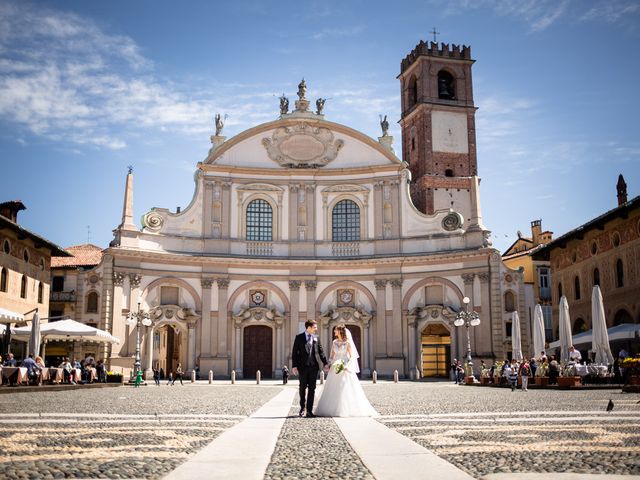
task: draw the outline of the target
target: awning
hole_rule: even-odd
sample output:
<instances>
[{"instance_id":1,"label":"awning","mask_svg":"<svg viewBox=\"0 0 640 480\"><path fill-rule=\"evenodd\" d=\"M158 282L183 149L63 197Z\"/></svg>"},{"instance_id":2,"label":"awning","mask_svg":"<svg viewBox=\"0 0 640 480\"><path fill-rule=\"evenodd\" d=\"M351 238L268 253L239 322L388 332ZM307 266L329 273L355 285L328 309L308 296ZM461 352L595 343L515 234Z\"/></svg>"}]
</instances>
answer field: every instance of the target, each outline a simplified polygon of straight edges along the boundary
<instances>
[{"instance_id":1,"label":"awning","mask_svg":"<svg viewBox=\"0 0 640 480\"><path fill-rule=\"evenodd\" d=\"M69 319L41 324L40 331L42 339L53 340L63 340L70 341L77 340L106 343L119 344L120 340L109 333L103 330ZM30 327L14 328L13 331L16 339L25 341L29 338L31 331Z\"/></svg>"},{"instance_id":2,"label":"awning","mask_svg":"<svg viewBox=\"0 0 640 480\"><path fill-rule=\"evenodd\" d=\"M14 312L10 310L0 307L0 323L5 324L11 323L24 322L24 315L19 313Z\"/></svg>"},{"instance_id":3,"label":"awning","mask_svg":"<svg viewBox=\"0 0 640 480\"><path fill-rule=\"evenodd\" d=\"M640 336L640 324L622 324L608 328L607 330L610 342L617 341L634 339ZM572 342L574 346L591 346L593 337L592 330L589 330L575 335L572 338ZM548 350L559 348L560 344L559 340L549 344Z\"/></svg>"}]
</instances>

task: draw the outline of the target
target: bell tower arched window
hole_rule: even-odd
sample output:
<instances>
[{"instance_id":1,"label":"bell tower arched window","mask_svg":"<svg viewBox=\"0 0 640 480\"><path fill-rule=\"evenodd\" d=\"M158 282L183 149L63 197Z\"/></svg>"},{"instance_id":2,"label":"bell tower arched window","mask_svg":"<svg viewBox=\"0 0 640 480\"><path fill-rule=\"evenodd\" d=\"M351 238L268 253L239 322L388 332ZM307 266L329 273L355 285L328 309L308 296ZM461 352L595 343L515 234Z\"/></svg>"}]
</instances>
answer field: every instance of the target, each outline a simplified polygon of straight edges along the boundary
<instances>
[{"instance_id":1,"label":"bell tower arched window","mask_svg":"<svg viewBox=\"0 0 640 480\"><path fill-rule=\"evenodd\" d=\"M442 69L438 74L438 99L454 100L456 98L455 91L455 81L452 75L448 72Z\"/></svg>"},{"instance_id":2,"label":"bell tower arched window","mask_svg":"<svg viewBox=\"0 0 640 480\"><path fill-rule=\"evenodd\" d=\"M273 237L273 213L271 205L266 201L261 199L257 199L250 202L247 207L246 214L246 239L249 241L272 241Z\"/></svg>"},{"instance_id":3,"label":"bell tower arched window","mask_svg":"<svg viewBox=\"0 0 640 480\"><path fill-rule=\"evenodd\" d=\"M418 95L417 80L415 76L412 76L409 81L408 92L408 108L410 108L417 103Z\"/></svg>"},{"instance_id":4,"label":"bell tower arched window","mask_svg":"<svg viewBox=\"0 0 640 480\"><path fill-rule=\"evenodd\" d=\"M580 280L578 276L576 276L574 280L575 294L575 299L578 300L581 298L580 285Z\"/></svg>"},{"instance_id":5,"label":"bell tower arched window","mask_svg":"<svg viewBox=\"0 0 640 480\"><path fill-rule=\"evenodd\" d=\"M360 210L357 204L351 200L340 200L334 207L332 211L332 242L351 242L360 240Z\"/></svg>"}]
</instances>

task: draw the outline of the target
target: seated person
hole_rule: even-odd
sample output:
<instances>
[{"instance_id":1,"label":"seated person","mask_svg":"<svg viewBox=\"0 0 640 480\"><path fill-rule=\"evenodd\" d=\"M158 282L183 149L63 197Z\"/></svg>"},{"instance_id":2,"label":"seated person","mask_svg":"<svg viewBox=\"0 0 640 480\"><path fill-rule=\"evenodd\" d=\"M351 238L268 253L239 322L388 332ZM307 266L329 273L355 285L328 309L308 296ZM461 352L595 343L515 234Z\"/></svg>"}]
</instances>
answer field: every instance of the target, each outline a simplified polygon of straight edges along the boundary
<instances>
[{"instance_id":1,"label":"seated person","mask_svg":"<svg viewBox=\"0 0 640 480\"><path fill-rule=\"evenodd\" d=\"M64 378L64 382L67 383L75 384L74 378L72 377L71 373L72 369L71 364L68 357L65 357L63 361L58 367L63 369Z\"/></svg>"},{"instance_id":2,"label":"seated person","mask_svg":"<svg viewBox=\"0 0 640 480\"><path fill-rule=\"evenodd\" d=\"M23 360L21 366L27 368L27 376L30 383L39 384L40 382L39 378L40 376L40 367L38 366L33 358L33 354L29 354L29 356Z\"/></svg>"},{"instance_id":3,"label":"seated person","mask_svg":"<svg viewBox=\"0 0 640 480\"><path fill-rule=\"evenodd\" d=\"M7 357L3 363L3 366L12 367L16 367L17 365L17 363L14 357L13 353L8 353Z\"/></svg>"}]
</instances>

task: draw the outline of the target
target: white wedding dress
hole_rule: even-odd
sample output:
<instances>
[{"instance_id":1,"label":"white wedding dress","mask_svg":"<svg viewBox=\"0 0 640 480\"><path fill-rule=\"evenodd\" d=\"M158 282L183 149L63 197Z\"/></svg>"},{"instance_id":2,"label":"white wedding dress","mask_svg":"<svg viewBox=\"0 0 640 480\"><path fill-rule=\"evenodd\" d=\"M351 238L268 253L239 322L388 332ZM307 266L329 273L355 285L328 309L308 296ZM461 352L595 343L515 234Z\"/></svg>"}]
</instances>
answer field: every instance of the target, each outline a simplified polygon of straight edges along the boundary
<instances>
[{"instance_id":1,"label":"white wedding dress","mask_svg":"<svg viewBox=\"0 0 640 480\"><path fill-rule=\"evenodd\" d=\"M351 417L374 416L378 415L368 400L363 390L356 373L358 371L357 358L349 358L347 346L349 342L334 340L332 346L331 365L321 396L315 409L315 414L319 416L336 417ZM347 368L340 373L335 374L335 365L341 359Z\"/></svg>"}]
</instances>

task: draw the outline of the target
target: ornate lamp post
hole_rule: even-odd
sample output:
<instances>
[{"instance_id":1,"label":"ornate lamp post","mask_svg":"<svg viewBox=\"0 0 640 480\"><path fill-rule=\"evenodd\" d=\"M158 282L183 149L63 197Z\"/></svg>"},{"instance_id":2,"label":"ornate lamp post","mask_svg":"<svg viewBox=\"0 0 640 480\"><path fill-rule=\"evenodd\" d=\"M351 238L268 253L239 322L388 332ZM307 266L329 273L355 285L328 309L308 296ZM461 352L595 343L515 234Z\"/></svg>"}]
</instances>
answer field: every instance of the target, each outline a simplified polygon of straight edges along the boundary
<instances>
[{"instance_id":1,"label":"ornate lamp post","mask_svg":"<svg viewBox=\"0 0 640 480\"><path fill-rule=\"evenodd\" d=\"M149 312L141 310L142 297L138 297L137 308L137 312L131 312L127 315L126 324L130 326L136 326L136 346L134 366L134 379L140 370L141 372L140 351L140 328L141 324L145 326L150 326L152 323Z\"/></svg>"},{"instance_id":2,"label":"ornate lamp post","mask_svg":"<svg viewBox=\"0 0 640 480\"><path fill-rule=\"evenodd\" d=\"M481 323L480 318L478 313L474 311L469 311L469 307L470 299L467 297L463 297L464 309L457 313L453 324L457 327L466 326L467 348L467 354L466 358L469 365L472 364L470 339L469 326L477 326Z\"/></svg>"}]
</instances>

